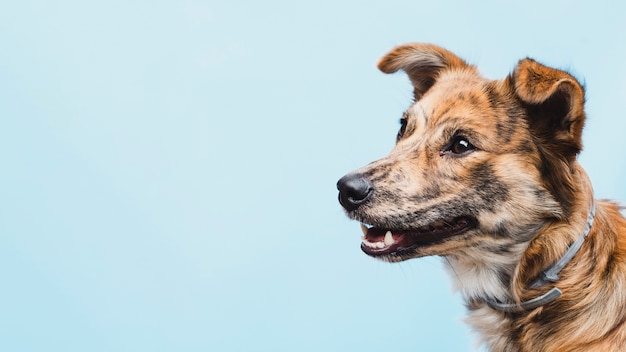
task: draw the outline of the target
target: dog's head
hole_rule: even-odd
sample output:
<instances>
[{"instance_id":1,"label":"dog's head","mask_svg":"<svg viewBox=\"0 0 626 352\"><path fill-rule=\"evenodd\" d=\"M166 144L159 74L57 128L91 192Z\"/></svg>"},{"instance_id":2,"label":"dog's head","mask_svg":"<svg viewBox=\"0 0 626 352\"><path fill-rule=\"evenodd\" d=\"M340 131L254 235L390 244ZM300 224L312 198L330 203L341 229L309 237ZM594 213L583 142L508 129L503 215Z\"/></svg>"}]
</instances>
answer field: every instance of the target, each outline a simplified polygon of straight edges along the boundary
<instances>
[{"instance_id":1,"label":"dog's head","mask_svg":"<svg viewBox=\"0 0 626 352\"><path fill-rule=\"evenodd\" d=\"M414 102L403 114L395 148L386 156L341 178L338 183L339 201L350 217L361 222L364 234L362 248L365 253L391 262L427 255L448 255L478 247L492 251L505 251L512 245L527 242L535 231L548 221L566 218L574 201L574 185L571 168L582 147L581 136L584 120L584 90L575 78L563 71L547 67L530 59L521 60L511 75L500 81L488 80L480 76L476 69L445 49L430 44L409 44L395 48L380 60L378 66L385 74L403 70L408 74L414 89Z\"/></svg>"}]
</instances>

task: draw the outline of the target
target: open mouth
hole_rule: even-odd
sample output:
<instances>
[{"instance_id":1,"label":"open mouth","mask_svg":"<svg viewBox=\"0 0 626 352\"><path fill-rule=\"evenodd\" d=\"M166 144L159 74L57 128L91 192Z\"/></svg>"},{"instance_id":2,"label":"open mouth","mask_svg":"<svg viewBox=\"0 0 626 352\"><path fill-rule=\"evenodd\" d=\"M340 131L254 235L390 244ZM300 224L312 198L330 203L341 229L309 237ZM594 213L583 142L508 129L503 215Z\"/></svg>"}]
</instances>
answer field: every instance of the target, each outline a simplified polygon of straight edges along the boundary
<instances>
[{"instance_id":1,"label":"open mouth","mask_svg":"<svg viewBox=\"0 0 626 352\"><path fill-rule=\"evenodd\" d=\"M361 224L363 234L361 247L364 252L371 256L400 255L404 252L407 252L421 246L437 243L453 236L458 235L476 227L476 219L469 217L463 216L451 219L443 220L415 229L409 230L394 230L371 227Z\"/></svg>"}]
</instances>

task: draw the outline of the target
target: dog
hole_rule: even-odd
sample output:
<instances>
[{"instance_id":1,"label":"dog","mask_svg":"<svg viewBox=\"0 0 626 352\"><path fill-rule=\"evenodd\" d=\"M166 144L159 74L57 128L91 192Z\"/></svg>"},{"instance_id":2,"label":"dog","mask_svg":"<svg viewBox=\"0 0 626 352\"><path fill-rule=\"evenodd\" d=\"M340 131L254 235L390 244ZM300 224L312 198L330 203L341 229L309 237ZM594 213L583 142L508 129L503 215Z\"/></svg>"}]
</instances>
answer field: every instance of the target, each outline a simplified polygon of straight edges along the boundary
<instances>
[{"instance_id":1,"label":"dog","mask_svg":"<svg viewBox=\"0 0 626 352\"><path fill-rule=\"evenodd\" d=\"M482 77L476 68L446 49L430 44L412 43L396 47L380 59L377 66L384 74L404 70L412 82L414 101L402 116L396 144L390 154L342 177L337 184L340 202L349 218L360 221L363 234L361 248L368 255L389 262L434 255L443 257L468 310L467 321L490 351L626 351L626 222L617 203L605 200L595 200L590 180L576 158L582 149L581 137L585 119L583 86L568 72L546 66L530 58L522 59L508 76L501 80L489 80Z\"/></svg>"}]
</instances>

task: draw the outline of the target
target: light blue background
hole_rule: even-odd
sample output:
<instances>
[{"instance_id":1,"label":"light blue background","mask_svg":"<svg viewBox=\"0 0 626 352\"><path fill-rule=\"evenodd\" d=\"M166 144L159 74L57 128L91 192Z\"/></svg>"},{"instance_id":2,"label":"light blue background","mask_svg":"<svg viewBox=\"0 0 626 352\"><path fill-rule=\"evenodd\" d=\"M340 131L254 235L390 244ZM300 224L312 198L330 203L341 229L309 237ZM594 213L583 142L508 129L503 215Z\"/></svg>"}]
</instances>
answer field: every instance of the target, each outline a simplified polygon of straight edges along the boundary
<instances>
[{"instance_id":1,"label":"light blue background","mask_svg":"<svg viewBox=\"0 0 626 352\"><path fill-rule=\"evenodd\" d=\"M446 47L478 66L486 77L503 78L521 57L530 56L548 64L571 70L587 84L588 122L584 137L586 148L580 159L594 181L597 197L626 200L624 143L626 127L626 27L624 3L595 1L484 1L480 5L461 1L136 1L20 1L0 3L0 351L475 351L475 337L462 322L464 308L438 258L428 258L392 265L376 261L361 253L359 224L346 219L336 200L335 181L346 172L384 155L392 148L400 114L411 101L411 86L402 74L386 76L376 70L375 61L395 45L411 41L433 42Z\"/></svg>"}]
</instances>

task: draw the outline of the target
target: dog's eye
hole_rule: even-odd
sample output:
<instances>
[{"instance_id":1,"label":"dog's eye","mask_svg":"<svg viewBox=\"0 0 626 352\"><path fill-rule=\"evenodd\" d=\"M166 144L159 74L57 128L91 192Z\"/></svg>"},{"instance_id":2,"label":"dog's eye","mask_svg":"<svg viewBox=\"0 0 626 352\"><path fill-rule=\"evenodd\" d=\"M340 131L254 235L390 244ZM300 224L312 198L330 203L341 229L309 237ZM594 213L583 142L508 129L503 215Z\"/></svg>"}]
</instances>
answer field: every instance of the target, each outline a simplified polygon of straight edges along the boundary
<instances>
[{"instance_id":1,"label":"dog's eye","mask_svg":"<svg viewBox=\"0 0 626 352\"><path fill-rule=\"evenodd\" d=\"M462 136L456 136L453 140L449 147L443 152L448 152L456 156L461 156L466 154L476 149L476 147L470 143L468 139Z\"/></svg>"},{"instance_id":2,"label":"dog's eye","mask_svg":"<svg viewBox=\"0 0 626 352\"><path fill-rule=\"evenodd\" d=\"M406 130L407 124L407 118L401 118L400 121L401 126L399 131L397 135L396 141L399 141L403 136Z\"/></svg>"}]
</instances>

